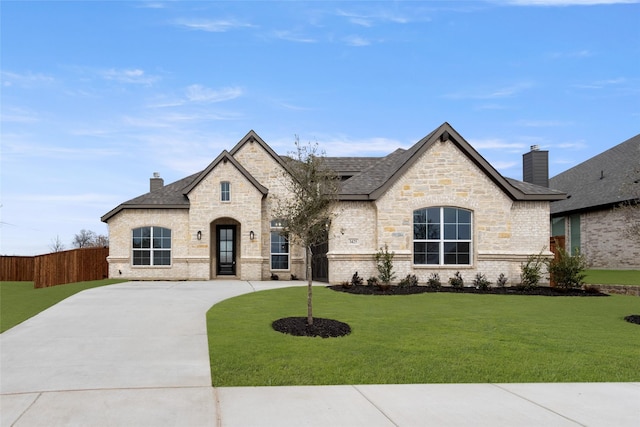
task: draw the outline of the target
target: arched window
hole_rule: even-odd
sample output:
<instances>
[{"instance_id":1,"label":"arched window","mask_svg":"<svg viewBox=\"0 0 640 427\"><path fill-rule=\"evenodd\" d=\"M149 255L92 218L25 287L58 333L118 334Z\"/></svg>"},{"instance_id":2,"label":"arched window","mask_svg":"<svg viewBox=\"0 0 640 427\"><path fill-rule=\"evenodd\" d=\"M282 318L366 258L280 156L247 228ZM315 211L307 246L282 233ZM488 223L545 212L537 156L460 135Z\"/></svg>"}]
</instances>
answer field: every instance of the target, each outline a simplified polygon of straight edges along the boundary
<instances>
[{"instance_id":1,"label":"arched window","mask_svg":"<svg viewBox=\"0 0 640 427\"><path fill-rule=\"evenodd\" d=\"M132 261L134 266L167 266L171 265L171 229L160 227L141 227L133 229L132 236L132 248L133 256Z\"/></svg>"},{"instance_id":2,"label":"arched window","mask_svg":"<svg viewBox=\"0 0 640 427\"><path fill-rule=\"evenodd\" d=\"M472 261L472 212L468 210L450 207L432 207L415 210L413 214L413 264L418 265L470 265Z\"/></svg>"},{"instance_id":3,"label":"arched window","mask_svg":"<svg viewBox=\"0 0 640 427\"><path fill-rule=\"evenodd\" d=\"M282 220L275 219L271 221L271 230L270 234L271 238L270 242L271 250L270 248L271 266L271 270L289 270L289 243L286 237L282 233L283 224Z\"/></svg>"}]
</instances>

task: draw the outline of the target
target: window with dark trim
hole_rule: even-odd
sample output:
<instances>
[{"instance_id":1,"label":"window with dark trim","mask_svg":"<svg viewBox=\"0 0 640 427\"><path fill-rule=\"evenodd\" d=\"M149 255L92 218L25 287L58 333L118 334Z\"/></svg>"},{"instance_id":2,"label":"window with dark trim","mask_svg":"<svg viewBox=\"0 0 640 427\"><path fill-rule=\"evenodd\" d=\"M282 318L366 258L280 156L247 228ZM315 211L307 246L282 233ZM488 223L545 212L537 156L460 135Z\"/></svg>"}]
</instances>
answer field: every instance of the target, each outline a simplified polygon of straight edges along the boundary
<instances>
[{"instance_id":1,"label":"window with dark trim","mask_svg":"<svg viewBox=\"0 0 640 427\"><path fill-rule=\"evenodd\" d=\"M171 265L171 229L160 227L140 227L132 230L132 254L133 252L132 262L134 266L167 266Z\"/></svg>"},{"instance_id":2,"label":"window with dark trim","mask_svg":"<svg viewBox=\"0 0 640 427\"><path fill-rule=\"evenodd\" d=\"M230 182L226 181L222 181L224 182L221 182L221 201L230 201Z\"/></svg>"},{"instance_id":3,"label":"window with dark trim","mask_svg":"<svg viewBox=\"0 0 640 427\"><path fill-rule=\"evenodd\" d=\"M286 237L282 233L283 222L277 219L271 221L270 244L271 270L289 270L289 243Z\"/></svg>"},{"instance_id":4,"label":"window with dark trim","mask_svg":"<svg viewBox=\"0 0 640 427\"><path fill-rule=\"evenodd\" d=\"M472 212L468 210L450 207L431 207L415 210L413 214L413 264L418 265L470 265L472 261Z\"/></svg>"}]
</instances>

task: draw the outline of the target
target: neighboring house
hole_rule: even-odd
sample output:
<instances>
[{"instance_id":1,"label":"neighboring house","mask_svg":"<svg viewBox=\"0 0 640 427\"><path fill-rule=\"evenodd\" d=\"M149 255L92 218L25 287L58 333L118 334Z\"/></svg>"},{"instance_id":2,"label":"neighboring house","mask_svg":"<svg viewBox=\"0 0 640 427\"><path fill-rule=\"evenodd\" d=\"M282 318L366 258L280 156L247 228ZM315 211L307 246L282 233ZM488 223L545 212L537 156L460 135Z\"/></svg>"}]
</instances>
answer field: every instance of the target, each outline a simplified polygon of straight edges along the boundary
<instances>
[{"instance_id":1,"label":"neighboring house","mask_svg":"<svg viewBox=\"0 0 640 427\"><path fill-rule=\"evenodd\" d=\"M550 187L563 191L568 194L566 199L553 202L551 206L552 236L565 236L566 249L574 253L577 248L584 255L590 267L608 269L640 269L640 241L629 237L625 232L630 224L622 211L616 208L620 203L629 202L640 198L640 134L558 175L550 179Z\"/></svg>"},{"instance_id":2,"label":"neighboring house","mask_svg":"<svg viewBox=\"0 0 640 427\"><path fill-rule=\"evenodd\" d=\"M356 271L365 279L376 274L375 253L385 245L396 254L393 261L398 280L412 273L424 284L431 273L439 273L443 283L459 269L468 285L477 273L484 273L492 282L501 272L517 282L521 264L529 254L537 254L549 246L549 202L566 197L562 192L503 177L448 124L444 123L408 150L399 149L381 158L326 158L328 165L341 177L342 183L334 219L330 226L328 244L315 249L313 259L314 279L338 283L349 279ZM101 217L109 226L110 254L110 276L134 279L196 279L237 278L245 280L265 280L276 274L282 279L305 276L304 251L289 244L279 231L281 223L273 214L275 201L286 197L286 163L255 132L251 131L230 151L223 151L205 170L165 186L158 175L151 179L150 192L123 203Z\"/></svg>"}]
</instances>

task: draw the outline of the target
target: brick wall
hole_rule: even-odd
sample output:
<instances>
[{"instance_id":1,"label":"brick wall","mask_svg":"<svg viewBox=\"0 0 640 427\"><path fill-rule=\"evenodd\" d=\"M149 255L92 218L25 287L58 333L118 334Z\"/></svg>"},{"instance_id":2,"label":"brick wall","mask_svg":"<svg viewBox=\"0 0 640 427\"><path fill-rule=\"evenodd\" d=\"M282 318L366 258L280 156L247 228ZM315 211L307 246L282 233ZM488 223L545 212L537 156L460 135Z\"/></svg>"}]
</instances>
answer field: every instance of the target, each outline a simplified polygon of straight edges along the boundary
<instances>
[{"instance_id":1,"label":"brick wall","mask_svg":"<svg viewBox=\"0 0 640 427\"><path fill-rule=\"evenodd\" d=\"M580 220L581 251L586 257L588 264L591 268L620 269L640 269L640 243L625 236L624 232L625 220L621 212L610 209L581 214Z\"/></svg>"}]
</instances>

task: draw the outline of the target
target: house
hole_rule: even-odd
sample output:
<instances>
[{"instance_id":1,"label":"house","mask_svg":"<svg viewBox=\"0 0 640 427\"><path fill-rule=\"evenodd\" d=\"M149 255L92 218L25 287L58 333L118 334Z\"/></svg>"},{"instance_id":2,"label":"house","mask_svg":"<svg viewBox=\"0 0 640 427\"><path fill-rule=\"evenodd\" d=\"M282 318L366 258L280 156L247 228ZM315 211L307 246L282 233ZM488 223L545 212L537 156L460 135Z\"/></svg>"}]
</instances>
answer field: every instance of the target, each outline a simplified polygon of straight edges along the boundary
<instances>
[{"instance_id":1,"label":"house","mask_svg":"<svg viewBox=\"0 0 640 427\"><path fill-rule=\"evenodd\" d=\"M458 270L469 284L477 272L493 280L502 272L515 282L519 276L521 262L548 247L550 202L565 198L564 192L503 177L448 124L444 123L409 149L399 149L384 157L348 158L326 158L327 163L342 179L334 221L330 224L328 244L315 248L313 257L314 279L338 283L350 279L356 270L364 278L376 275L375 254L384 244L395 253L394 268L398 278L414 273L423 284L432 273L438 273L444 282ZM228 151L224 151L204 170L168 185L157 175L151 178L149 192L119 205L101 218L109 227L110 251L109 261L110 277L166 280L236 278L247 280L264 280L276 275L283 279L305 276L304 250L288 243L279 231L282 224L273 215L275 199L286 196L286 163L253 130Z\"/></svg>"},{"instance_id":2,"label":"house","mask_svg":"<svg viewBox=\"0 0 640 427\"><path fill-rule=\"evenodd\" d=\"M631 238L625 231L634 221L636 225L640 220L640 205L636 211L635 218L630 220L621 209L616 209L621 203L637 201L640 197L640 134L550 179L550 186L567 193L567 199L551 202L552 236L564 236L566 248L573 254L577 248L586 258L588 265L593 268L612 269L640 269L640 240Z\"/></svg>"}]
</instances>

